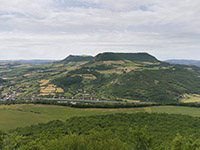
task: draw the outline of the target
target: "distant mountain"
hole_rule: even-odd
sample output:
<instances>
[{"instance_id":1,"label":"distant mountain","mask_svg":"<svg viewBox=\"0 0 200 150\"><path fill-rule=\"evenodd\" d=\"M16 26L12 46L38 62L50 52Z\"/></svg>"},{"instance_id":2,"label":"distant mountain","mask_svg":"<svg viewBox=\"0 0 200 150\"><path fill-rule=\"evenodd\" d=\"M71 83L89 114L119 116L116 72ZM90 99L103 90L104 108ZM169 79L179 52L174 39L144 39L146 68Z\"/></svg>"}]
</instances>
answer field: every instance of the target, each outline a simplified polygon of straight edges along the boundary
<instances>
[{"instance_id":1,"label":"distant mountain","mask_svg":"<svg viewBox=\"0 0 200 150\"><path fill-rule=\"evenodd\" d=\"M82 55L84 56L78 55L69 55L69 56L64 59L65 60L58 61L58 63L64 63L75 62L90 61L94 59L94 57L93 56L89 56L85 55L87 56Z\"/></svg>"},{"instance_id":2,"label":"distant mountain","mask_svg":"<svg viewBox=\"0 0 200 150\"><path fill-rule=\"evenodd\" d=\"M189 66L171 64L159 61L155 57L150 55L146 53L105 53L101 54L98 54L93 61L91 61L74 70L70 71L64 76L55 79L51 82L59 87L63 88L67 93L69 93L77 98L80 96L91 99L93 97L99 98L118 99L126 99L146 101L154 101L161 102L178 101L182 94L187 93L200 93L200 69L194 66L188 67Z\"/></svg>"},{"instance_id":3,"label":"distant mountain","mask_svg":"<svg viewBox=\"0 0 200 150\"><path fill-rule=\"evenodd\" d=\"M94 57L90 56L77 56L69 55L66 59L50 64L45 64L34 66L29 65L25 68L21 68L20 65L8 71L3 68L5 66L0 66L0 75L3 79L7 79L7 83L2 92L3 95L9 95L20 98L29 97L63 97L77 99L86 99L95 100L99 99L114 100L126 100L150 102L178 102L181 97L185 94L200 94L200 68L195 66L172 64L160 61L153 56L147 53L102 53Z\"/></svg>"},{"instance_id":4,"label":"distant mountain","mask_svg":"<svg viewBox=\"0 0 200 150\"><path fill-rule=\"evenodd\" d=\"M17 63L32 64L45 64L54 62L56 60L41 60L37 59L39 60L36 59L34 60L0 60L1 63Z\"/></svg>"},{"instance_id":5,"label":"distant mountain","mask_svg":"<svg viewBox=\"0 0 200 150\"><path fill-rule=\"evenodd\" d=\"M174 64L178 64L187 65L192 65L200 67L200 61L198 60L179 60L173 59L175 60L168 60L164 61L166 62Z\"/></svg>"},{"instance_id":6,"label":"distant mountain","mask_svg":"<svg viewBox=\"0 0 200 150\"><path fill-rule=\"evenodd\" d=\"M135 61L146 62L159 62L155 57L147 53L101 53L103 54L98 54L95 58L96 61L110 61L125 60Z\"/></svg>"}]
</instances>

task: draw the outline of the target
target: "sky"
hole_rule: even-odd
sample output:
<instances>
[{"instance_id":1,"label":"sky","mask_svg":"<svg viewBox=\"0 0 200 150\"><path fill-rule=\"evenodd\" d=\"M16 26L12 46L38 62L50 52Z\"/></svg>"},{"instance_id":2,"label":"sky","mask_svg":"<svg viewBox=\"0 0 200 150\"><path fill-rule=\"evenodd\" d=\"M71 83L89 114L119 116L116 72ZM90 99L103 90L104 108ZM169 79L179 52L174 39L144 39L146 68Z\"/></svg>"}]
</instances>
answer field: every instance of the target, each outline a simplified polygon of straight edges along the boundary
<instances>
[{"instance_id":1,"label":"sky","mask_svg":"<svg viewBox=\"0 0 200 150\"><path fill-rule=\"evenodd\" d=\"M173 59L193 59L200 60L200 0L0 0L0 60L11 59L62 59L71 54L76 55L95 55L104 52L147 52L155 56L160 60Z\"/></svg>"}]
</instances>

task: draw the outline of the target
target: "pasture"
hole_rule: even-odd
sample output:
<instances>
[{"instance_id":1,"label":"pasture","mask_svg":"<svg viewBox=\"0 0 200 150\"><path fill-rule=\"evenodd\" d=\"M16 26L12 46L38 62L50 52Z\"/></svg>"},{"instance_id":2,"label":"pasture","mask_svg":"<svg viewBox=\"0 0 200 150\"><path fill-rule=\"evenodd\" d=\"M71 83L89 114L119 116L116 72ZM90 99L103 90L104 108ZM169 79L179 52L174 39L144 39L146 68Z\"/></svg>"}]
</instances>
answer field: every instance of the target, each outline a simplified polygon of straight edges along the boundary
<instances>
[{"instance_id":1,"label":"pasture","mask_svg":"<svg viewBox=\"0 0 200 150\"><path fill-rule=\"evenodd\" d=\"M139 112L158 113L180 114L193 116L196 117L200 117L200 108L185 107L177 106L162 106L146 107L142 108L112 109L105 109L87 108L89 109L74 108L61 106L47 105L43 105L23 104L20 104L16 105L4 105L0 106L0 130L4 130L5 131L10 129L14 129L18 127L23 127L32 125L40 123L46 123L52 120L59 120L64 121L72 117L81 116L102 115L118 113L135 113Z\"/></svg>"},{"instance_id":2,"label":"pasture","mask_svg":"<svg viewBox=\"0 0 200 150\"><path fill-rule=\"evenodd\" d=\"M191 103L200 102L200 95L196 94L184 94L184 98L181 99L181 102L186 103Z\"/></svg>"},{"instance_id":3,"label":"pasture","mask_svg":"<svg viewBox=\"0 0 200 150\"><path fill-rule=\"evenodd\" d=\"M161 113L176 114L189 115L195 117L200 117L200 108L190 107L174 106L154 106L156 107L151 107L151 112L154 113Z\"/></svg>"},{"instance_id":4,"label":"pasture","mask_svg":"<svg viewBox=\"0 0 200 150\"><path fill-rule=\"evenodd\" d=\"M46 123L52 120L60 120L64 121L72 117L79 116L101 115L117 113L128 113L145 112L145 108L141 108L121 109L83 109L66 107L62 106L42 105L25 104L21 104L19 105L0 106L0 130L5 130L14 129L18 127L30 126L31 125L41 123Z\"/></svg>"}]
</instances>

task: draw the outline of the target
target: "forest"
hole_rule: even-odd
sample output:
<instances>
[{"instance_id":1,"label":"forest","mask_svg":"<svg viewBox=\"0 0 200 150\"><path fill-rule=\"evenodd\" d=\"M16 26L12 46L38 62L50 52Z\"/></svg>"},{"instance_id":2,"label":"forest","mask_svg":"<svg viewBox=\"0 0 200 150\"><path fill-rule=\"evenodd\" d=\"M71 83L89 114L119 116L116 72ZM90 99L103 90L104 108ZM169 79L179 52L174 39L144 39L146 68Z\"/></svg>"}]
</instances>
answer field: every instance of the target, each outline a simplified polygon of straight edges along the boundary
<instances>
[{"instance_id":1,"label":"forest","mask_svg":"<svg viewBox=\"0 0 200 150\"><path fill-rule=\"evenodd\" d=\"M44 150L100 150L104 149L109 150L196 150L200 149L200 136L199 134L200 118L182 115L168 114L147 113L125 114L121 114L115 114L98 116L76 117L69 119L64 122L58 120L56 121L51 121L46 124L33 125L29 127L19 128L5 132L7 133L1 132L1 136L0 141L1 145L1 149L6 150Z\"/></svg>"}]
</instances>

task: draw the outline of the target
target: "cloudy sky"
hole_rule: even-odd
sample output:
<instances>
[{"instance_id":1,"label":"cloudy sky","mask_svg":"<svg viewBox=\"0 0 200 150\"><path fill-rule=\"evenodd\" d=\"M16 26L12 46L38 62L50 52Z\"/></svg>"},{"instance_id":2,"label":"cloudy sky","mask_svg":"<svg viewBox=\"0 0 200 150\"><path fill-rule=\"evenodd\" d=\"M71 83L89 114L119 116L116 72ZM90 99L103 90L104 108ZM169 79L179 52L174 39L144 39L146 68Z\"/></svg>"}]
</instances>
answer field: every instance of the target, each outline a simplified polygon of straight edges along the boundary
<instances>
[{"instance_id":1,"label":"cloudy sky","mask_svg":"<svg viewBox=\"0 0 200 150\"><path fill-rule=\"evenodd\" d=\"M101 52L148 52L153 55L162 60L175 58L180 59L200 59L200 0L0 0L0 59L61 59L70 54L84 54L95 55Z\"/></svg>"}]
</instances>

